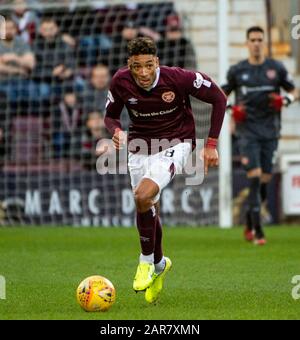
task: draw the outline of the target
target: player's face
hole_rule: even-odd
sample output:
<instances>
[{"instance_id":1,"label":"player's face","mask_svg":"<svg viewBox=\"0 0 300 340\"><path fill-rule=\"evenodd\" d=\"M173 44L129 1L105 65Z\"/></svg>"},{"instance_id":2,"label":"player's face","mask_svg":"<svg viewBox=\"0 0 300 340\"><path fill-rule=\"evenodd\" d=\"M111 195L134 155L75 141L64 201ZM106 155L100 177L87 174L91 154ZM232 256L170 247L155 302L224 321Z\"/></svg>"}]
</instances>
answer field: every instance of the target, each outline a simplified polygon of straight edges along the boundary
<instances>
[{"instance_id":1,"label":"player's face","mask_svg":"<svg viewBox=\"0 0 300 340\"><path fill-rule=\"evenodd\" d=\"M263 56L264 54L265 43L264 38L264 34L260 32L251 32L248 39L247 43L248 49L249 47L250 56L255 58L259 58Z\"/></svg>"},{"instance_id":2,"label":"player's face","mask_svg":"<svg viewBox=\"0 0 300 340\"><path fill-rule=\"evenodd\" d=\"M128 60L128 66L130 70L133 77L140 88L149 89L154 82L156 78L156 70L159 65L158 58L153 55L137 55L131 56Z\"/></svg>"}]
</instances>

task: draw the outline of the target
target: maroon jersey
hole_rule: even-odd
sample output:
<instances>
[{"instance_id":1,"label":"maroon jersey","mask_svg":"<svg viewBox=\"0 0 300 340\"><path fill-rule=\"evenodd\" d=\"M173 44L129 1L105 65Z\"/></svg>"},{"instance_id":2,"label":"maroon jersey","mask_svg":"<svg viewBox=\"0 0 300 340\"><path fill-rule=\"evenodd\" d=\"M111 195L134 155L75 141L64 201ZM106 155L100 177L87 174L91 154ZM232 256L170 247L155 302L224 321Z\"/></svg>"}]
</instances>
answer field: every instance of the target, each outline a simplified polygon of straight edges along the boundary
<instances>
[{"instance_id":1,"label":"maroon jersey","mask_svg":"<svg viewBox=\"0 0 300 340\"><path fill-rule=\"evenodd\" d=\"M213 107L209 137L218 138L223 121L226 105L226 97L220 88L205 74L198 72L194 72L175 67L168 67L162 66L157 73L157 78L153 86L149 91L142 88L137 85L129 70L125 68L120 69L113 77L107 101L105 123L108 130L113 134L116 128L121 128L120 121L120 115L124 105L125 105L130 116L131 122L129 129L129 142L133 139L141 139L146 141L149 147L153 139L181 140L179 141L190 140L195 145L195 124L190 101L189 94L205 102L213 104Z\"/></svg>"}]
</instances>

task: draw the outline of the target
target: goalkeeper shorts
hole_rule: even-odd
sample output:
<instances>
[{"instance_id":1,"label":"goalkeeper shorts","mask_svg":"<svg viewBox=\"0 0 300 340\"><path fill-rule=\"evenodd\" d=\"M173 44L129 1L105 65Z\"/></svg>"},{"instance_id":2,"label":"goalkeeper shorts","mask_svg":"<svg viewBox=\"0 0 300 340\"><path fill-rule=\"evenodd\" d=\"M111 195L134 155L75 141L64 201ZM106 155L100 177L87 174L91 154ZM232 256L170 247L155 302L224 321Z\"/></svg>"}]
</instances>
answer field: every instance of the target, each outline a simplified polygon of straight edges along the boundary
<instances>
[{"instance_id":1,"label":"goalkeeper shorts","mask_svg":"<svg viewBox=\"0 0 300 340\"><path fill-rule=\"evenodd\" d=\"M277 139L264 140L253 138L249 138L241 137L239 141L239 150L242 158L244 159L243 164L246 171L250 171L258 168L262 169L263 173L268 174L272 174L273 167L276 161L278 143Z\"/></svg>"}]
</instances>

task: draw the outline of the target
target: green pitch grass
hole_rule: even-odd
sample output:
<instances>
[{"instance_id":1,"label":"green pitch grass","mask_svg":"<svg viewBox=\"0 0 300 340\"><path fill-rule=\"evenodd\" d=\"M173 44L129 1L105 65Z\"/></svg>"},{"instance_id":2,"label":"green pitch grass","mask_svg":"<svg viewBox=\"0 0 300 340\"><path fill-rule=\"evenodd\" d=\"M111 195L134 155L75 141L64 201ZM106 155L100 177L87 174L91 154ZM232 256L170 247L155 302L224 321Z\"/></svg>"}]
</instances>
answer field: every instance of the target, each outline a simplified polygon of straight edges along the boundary
<instances>
[{"instance_id":1,"label":"green pitch grass","mask_svg":"<svg viewBox=\"0 0 300 340\"><path fill-rule=\"evenodd\" d=\"M157 305L149 305L145 302L143 293L133 293L132 282L135 273L139 251L137 232L134 228L127 229L117 228L105 229L39 228L0 228L0 274L6 278L6 300L0 300L0 319L147 319L172 319L176 320L187 319L300 319L300 300L293 300L291 293L294 286L291 281L295 275L300 275L299 257L300 241L300 227L267 227L268 243L265 247L258 247L243 241L240 227L228 231L215 228L164 228L165 253L173 260L173 268L167 277L164 290ZM116 287L117 295L116 303L107 313L87 313L80 308L75 299L75 291L80 281L86 277L95 274L100 274L110 279Z\"/></svg>"}]
</instances>

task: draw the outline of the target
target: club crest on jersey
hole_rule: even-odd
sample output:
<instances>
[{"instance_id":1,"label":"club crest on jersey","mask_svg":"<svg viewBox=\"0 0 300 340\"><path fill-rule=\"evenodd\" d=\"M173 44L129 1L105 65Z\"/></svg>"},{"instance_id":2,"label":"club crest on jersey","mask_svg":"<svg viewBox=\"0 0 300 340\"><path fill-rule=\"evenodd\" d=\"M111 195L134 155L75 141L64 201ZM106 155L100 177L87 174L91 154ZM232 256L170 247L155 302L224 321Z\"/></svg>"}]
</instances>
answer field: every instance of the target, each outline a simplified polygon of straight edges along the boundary
<instances>
[{"instance_id":1,"label":"club crest on jersey","mask_svg":"<svg viewBox=\"0 0 300 340\"><path fill-rule=\"evenodd\" d=\"M171 91L167 92L165 92L162 94L162 98L165 102L170 103L174 101L175 97L175 93Z\"/></svg>"},{"instance_id":2,"label":"club crest on jersey","mask_svg":"<svg viewBox=\"0 0 300 340\"><path fill-rule=\"evenodd\" d=\"M276 70L272 69L271 69L267 71L267 77L272 80L276 78L277 74Z\"/></svg>"},{"instance_id":3,"label":"club crest on jersey","mask_svg":"<svg viewBox=\"0 0 300 340\"><path fill-rule=\"evenodd\" d=\"M242 80L245 81L249 80L249 74L246 73L242 75Z\"/></svg>"}]
</instances>

